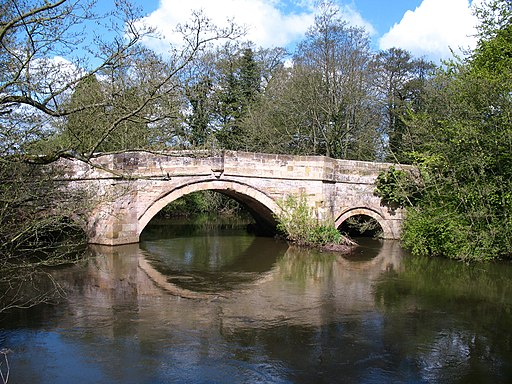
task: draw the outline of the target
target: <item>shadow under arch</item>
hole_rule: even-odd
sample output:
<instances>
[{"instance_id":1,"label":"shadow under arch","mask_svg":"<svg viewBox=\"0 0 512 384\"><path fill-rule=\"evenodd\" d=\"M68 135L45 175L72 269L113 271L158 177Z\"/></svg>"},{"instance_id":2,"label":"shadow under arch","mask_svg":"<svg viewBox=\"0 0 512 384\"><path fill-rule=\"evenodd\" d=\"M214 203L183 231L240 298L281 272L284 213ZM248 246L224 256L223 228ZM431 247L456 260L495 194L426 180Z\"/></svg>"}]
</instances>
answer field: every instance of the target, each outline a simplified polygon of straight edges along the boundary
<instances>
[{"instance_id":1,"label":"shadow under arch","mask_svg":"<svg viewBox=\"0 0 512 384\"><path fill-rule=\"evenodd\" d=\"M212 180L194 181L173 188L164 195L158 198L150 204L146 210L138 217L138 237L152 218L169 203L183 196L194 192L210 190L221 193L235 200L244 205L254 218L261 232L271 234L275 233L277 223L274 216L279 212L279 206L270 196L247 184L231 180L226 180L210 179Z\"/></svg>"},{"instance_id":2,"label":"shadow under arch","mask_svg":"<svg viewBox=\"0 0 512 384\"><path fill-rule=\"evenodd\" d=\"M374 219L380 226L382 228L383 238L394 238L392 229L386 220L382 215L375 211L368 208L361 207L350 209L341 214L335 221L335 227L338 228L350 217L362 215L370 217Z\"/></svg>"}]
</instances>

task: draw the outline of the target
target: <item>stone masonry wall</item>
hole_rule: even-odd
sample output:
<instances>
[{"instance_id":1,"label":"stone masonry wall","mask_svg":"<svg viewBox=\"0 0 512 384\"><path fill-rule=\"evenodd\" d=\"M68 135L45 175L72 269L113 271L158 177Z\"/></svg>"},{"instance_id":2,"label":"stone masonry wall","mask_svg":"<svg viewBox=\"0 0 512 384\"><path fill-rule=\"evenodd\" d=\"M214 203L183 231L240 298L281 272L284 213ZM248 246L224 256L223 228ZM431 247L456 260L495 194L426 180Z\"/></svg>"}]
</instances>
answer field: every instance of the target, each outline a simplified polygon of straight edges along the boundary
<instances>
[{"instance_id":1,"label":"stone masonry wall","mask_svg":"<svg viewBox=\"0 0 512 384\"><path fill-rule=\"evenodd\" d=\"M191 192L208 189L218 190L241 201L250 207L256 215L269 222L273 220L272 215L279 210L279 201L290 194L306 194L310 206L314 208L319 220L333 220L338 226L349 217L356 214L364 214L375 218L382 226L386 238L398 238L402 216L402 211L391 212L387 207L381 206L380 199L374 195L374 182L379 173L388 168L391 164L330 159L322 156L296 156L230 151L215 153L197 151L187 152L152 153L140 151L104 155L91 159L91 165L75 160L61 159L59 166L64 167L70 185L94 188L94 202L88 213L89 217L87 227L90 242L113 245L138 242L139 236L147 222L164 206L171 201Z\"/></svg>"}]
</instances>

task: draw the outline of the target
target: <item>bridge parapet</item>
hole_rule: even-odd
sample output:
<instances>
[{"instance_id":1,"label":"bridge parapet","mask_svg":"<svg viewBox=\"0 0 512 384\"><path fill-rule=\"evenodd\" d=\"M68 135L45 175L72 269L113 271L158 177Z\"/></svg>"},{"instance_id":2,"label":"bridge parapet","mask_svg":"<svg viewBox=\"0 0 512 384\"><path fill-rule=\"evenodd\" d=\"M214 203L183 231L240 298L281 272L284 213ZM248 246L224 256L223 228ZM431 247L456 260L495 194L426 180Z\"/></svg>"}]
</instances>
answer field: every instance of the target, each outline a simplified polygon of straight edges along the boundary
<instances>
[{"instance_id":1,"label":"bridge parapet","mask_svg":"<svg viewBox=\"0 0 512 384\"><path fill-rule=\"evenodd\" d=\"M332 159L322 156L299 156L231 151L224 151L217 153L206 151L177 151L166 153L155 153L143 151L134 151L101 155L90 160L91 165L80 161L74 160L67 174L69 178L99 179L109 177L142 178L152 178L192 175L204 175L219 174L259 178L315 180L329 182L347 182L361 184L373 184L378 173L387 169L394 164ZM69 165L69 160L60 159Z\"/></svg>"},{"instance_id":2,"label":"bridge parapet","mask_svg":"<svg viewBox=\"0 0 512 384\"><path fill-rule=\"evenodd\" d=\"M247 177L268 178L274 179L307 180L326 180L325 158L321 156L298 156L269 154L234 151L226 151L224 159L224 171L226 175L243 175Z\"/></svg>"}]
</instances>

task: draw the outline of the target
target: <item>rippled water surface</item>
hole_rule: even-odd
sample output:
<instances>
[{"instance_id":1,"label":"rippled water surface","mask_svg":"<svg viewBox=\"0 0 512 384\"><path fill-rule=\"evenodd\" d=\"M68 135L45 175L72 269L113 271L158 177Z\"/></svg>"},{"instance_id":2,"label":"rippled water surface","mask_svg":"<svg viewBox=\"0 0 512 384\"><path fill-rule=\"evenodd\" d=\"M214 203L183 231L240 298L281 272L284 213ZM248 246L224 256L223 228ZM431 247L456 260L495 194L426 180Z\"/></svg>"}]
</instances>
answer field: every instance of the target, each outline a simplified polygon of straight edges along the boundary
<instances>
[{"instance_id":1,"label":"rippled water surface","mask_svg":"<svg viewBox=\"0 0 512 384\"><path fill-rule=\"evenodd\" d=\"M68 292L68 299L60 305L34 308L1 317L0 348L10 348L10 383L512 383L512 267L508 264L470 266L450 261L411 257L402 251L397 242L365 240L352 254L347 255L294 248L274 239L255 237L233 227L212 226L169 228L159 226L148 229L141 244L117 247L91 247L90 256L82 264L54 272L55 277Z\"/></svg>"}]
</instances>

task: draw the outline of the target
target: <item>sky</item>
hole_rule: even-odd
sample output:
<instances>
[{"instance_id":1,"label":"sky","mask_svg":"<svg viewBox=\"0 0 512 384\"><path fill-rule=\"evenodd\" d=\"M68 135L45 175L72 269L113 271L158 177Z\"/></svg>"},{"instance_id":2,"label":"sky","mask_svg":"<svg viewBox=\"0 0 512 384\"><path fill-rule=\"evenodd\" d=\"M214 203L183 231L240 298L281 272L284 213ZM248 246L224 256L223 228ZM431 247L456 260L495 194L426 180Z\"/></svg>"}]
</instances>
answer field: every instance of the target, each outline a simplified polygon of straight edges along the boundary
<instances>
[{"instance_id":1,"label":"sky","mask_svg":"<svg viewBox=\"0 0 512 384\"><path fill-rule=\"evenodd\" d=\"M339 15L351 25L365 28L369 34L373 50L384 50L393 47L406 49L416 56L438 61L452 57L451 49L458 54L464 49L474 48L476 19L472 14L472 6L480 4L482 0L332 0L339 8ZM145 15L144 22L157 28L167 40L173 42L174 36L173 31L176 25L189 19L192 10L202 10L215 24L224 25L229 17L238 24L245 26L248 31L246 38L261 47L286 47L292 50L296 42L301 40L314 21L317 0L134 0L143 8ZM159 42L153 41L153 48L159 49Z\"/></svg>"}]
</instances>

